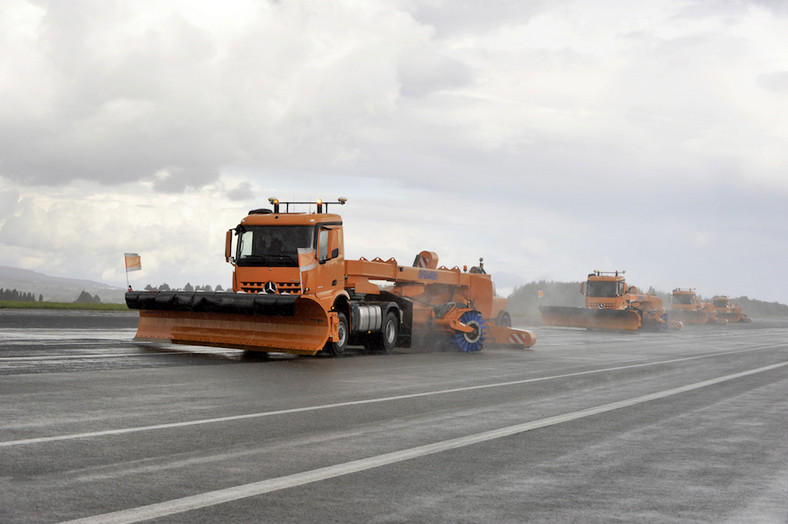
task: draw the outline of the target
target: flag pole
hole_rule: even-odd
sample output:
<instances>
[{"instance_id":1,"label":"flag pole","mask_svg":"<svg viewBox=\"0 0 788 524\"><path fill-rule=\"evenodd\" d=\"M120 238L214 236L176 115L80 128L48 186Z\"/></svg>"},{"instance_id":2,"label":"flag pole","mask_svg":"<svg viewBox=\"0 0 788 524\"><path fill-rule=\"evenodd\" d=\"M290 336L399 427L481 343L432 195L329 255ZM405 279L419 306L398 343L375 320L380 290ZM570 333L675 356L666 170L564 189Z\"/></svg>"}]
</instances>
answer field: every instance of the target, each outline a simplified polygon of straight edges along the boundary
<instances>
[{"instance_id":1,"label":"flag pole","mask_svg":"<svg viewBox=\"0 0 788 524\"><path fill-rule=\"evenodd\" d=\"M136 253L124 253L124 259L126 275L127 287L130 291L131 288L128 274L130 271L134 271L141 270L141 265L140 256Z\"/></svg>"}]
</instances>

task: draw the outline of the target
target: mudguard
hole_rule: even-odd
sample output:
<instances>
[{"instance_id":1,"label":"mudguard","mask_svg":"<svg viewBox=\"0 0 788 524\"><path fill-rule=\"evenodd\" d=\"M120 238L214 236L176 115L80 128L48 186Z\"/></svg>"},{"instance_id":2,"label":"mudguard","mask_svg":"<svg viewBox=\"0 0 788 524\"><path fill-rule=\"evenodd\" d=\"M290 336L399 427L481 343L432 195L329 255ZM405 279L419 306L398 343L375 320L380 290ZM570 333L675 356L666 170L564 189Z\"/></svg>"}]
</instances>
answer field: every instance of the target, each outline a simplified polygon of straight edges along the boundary
<instances>
[{"instance_id":1,"label":"mudguard","mask_svg":"<svg viewBox=\"0 0 788 524\"><path fill-rule=\"evenodd\" d=\"M487 344L493 347L499 346L502 347L508 347L529 348L536 343L536 336L533 331L496 325L492 320L487 325L489 337Z\"/></svg>"}]
</instances>

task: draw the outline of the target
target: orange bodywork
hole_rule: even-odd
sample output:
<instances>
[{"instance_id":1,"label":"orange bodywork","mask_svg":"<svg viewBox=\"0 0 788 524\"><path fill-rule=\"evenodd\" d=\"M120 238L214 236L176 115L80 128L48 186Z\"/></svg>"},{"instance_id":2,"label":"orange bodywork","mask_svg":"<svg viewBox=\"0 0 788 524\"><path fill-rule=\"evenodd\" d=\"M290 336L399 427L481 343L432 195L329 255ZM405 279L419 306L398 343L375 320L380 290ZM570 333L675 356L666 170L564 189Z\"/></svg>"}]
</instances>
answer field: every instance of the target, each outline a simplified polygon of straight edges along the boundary
<instances>
[{"instance_id":1,"label":"orange bodywork","mask_svg":"<svg viewBox=\"0 0 788 524\"><path fill-rule=\"evenodd\" d=\"M712 303L701 301L693 289L687 289L675 288L672 293L671 308L669 316L671 320L675 320L680 321L685 324L709 324L726 325L728 320L717 318L716 309Z\"/></svg>"},{"instance_id":2,"label":"orange bodywork","mask_svg":"<svg viewBox=\"0 0 788 524\"><path fill-rule=\"evenodd\" d=\"M493 344L529 347L535 343L536 337L532 332L513 328L497 323L506 309L506 299L495 296L491 276L479 268L474 268L469 272L464 272L457 268L437 267L439 255L429 251L422 251L416 258L413 266L402 266L393 258L386 260L376 258L370 261L364 258L345 262L346 272L346 288L357 293L379 294L384 290L394 295L408 299L413 308L413 330L435 330L453 332L469 332L468 328L460 322L460 318L466 311L477 310L487 322L487 331ZM375 281L393 284L382 289ZM440 305L448 311L436 310ZM445 308L451 303L455 307Z\"/></svg>"},{"instance_id":3,"label":"orange bodywork","mask_svg":"<svg viewBox=\"0 0 788 524\"><path fill-rule=\"evenodd\" d=\"M225 259L233 264L233 295L228 293L216 293L209 297L178 294L163 297L142 292L127 295L127 304L140 310L139 338L167 339L173 342L314 355L329 344L342 341L349 333L363 338L372 336L361 323L372 319L371 330L380 329L380 313L394 312L409 344L412 336L429 333L458 336L463 344L480 349L485 338L493 344L531 347L537 339L531 331L510 328L505 299L495 296L492 280L480 265L468 271L438 266L438 255L430 251L421 251L412 266L401 266L395 259L345 260L342 219L340 215L321 212L320 206L317 213L279 213L279 202L272 200L274 210L254 210L226 235ZM282 308L272 300L282 297ZM235 236L236 250L231 249ZM254 301L252 295L262 297Z\"/></svg>"},{"instance_id":4,"label":"orange bodywork","mask_svg":"<svg viewBox=\"0 0 788 524\"><path fill-rule=\"evenodd\" d=\"M739 322L748 323L752 321L743 311L741 307L732 302L728 296L720 295L713 297L712 302L716 315L720 319L726 320L729 322Z\"/></svg>"},{"instance_id":5,"label":"orange bodywork","mask_svg":"<svg viewBox=\"0 0 788 524\"><path fill-rule=\"evenodd\" d=\"M587 281L581 284L581 292L585 297L585 307L545 306L540 307L543 325L597 329L632 331L644 328L657 329L662 328L681 329L681 322L671 322L665 319L665 313L661 298L642 292L636 287L627 285L623 273L618 271L607 273L596 271L588 275Z\"/></svg>"}]
</instances>

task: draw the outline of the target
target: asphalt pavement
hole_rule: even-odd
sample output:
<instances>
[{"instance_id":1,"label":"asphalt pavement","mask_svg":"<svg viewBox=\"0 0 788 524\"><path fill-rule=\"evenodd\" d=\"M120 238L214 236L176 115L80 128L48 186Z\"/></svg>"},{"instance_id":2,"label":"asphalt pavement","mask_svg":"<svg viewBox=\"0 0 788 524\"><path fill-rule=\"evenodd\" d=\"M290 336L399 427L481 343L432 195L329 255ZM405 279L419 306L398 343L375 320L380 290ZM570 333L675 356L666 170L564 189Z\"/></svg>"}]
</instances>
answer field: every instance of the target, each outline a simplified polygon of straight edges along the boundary
<instances>
[{"instance_id":1,"label":"asphalt pavement","mask_svg":"<svg viewBox=\"0 0 788 524\"><path fill-rule=\"evenodd\" d=\"M693 326L667 333L619 333L533 326L539 340L530 350L488 349L472 354L415 348L384 355L353 354L342 358L275 356L265 359L234 350L135 342L136 313L0 312L0 522L438 522L788 522L788 320L756 319L750 324Z\"/></svg>"}]
</instances>

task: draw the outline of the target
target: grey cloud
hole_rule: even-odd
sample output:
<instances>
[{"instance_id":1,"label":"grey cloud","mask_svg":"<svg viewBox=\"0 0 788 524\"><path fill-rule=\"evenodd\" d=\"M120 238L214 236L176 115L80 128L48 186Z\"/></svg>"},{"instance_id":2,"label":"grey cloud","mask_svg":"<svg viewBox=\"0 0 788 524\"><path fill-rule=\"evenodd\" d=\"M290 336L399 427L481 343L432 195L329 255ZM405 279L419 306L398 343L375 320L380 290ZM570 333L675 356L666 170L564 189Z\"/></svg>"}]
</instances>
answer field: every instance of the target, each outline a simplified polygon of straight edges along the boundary
<instances>
[{"instance_id":1,"label":"grey cloud","mask_svg":"<svg viewBox=\"0 0 788 524\"><path fill-rule=\"evenodd\" d=\"M227 196L230 200L237 201L242 201L249 200L254 198L254 193L252 185L249 181L246 181L241 183L234 188L227 192Z\"/></svg>"},{"instance_id":2,"label":"grey cloud","mask_svg":"<svg viewBox=\"0 0 788 524\"><path fill-rule=\"evenodd\" d=\"M7 189L3 190L0 190L0 236L2 233L3 226L8 219L13 217L17 210L18 204L20 197L18 190L14 189Z\"/></svg>"},{"instance_id":3,"label":"grey cloud","mask_svg":"<svg viewBox=\"0 0 788 524\"><path fill-rule=\"evenodd\" d=\"M18 90L30 89L30 82L46 82L48 88L35 105L2 108L8 116L0 125L0 155L3 159L0 174L23 183L62 184L74 179L98 180L104 183L118 183L145 178L169 166L186 166L195 159L222 155L222 143L205 131L215 129L210 112L201 108L210 100L202 88L213 73L202 66L213 53L210 43L198 30L176 16L150 31L131 36L112 30L126 14L124 5L100 2L76 6L54 2L42 4L47 11L39 30L41 78L19 78ZM187 181L192 184L204 183L212 179L203 175Z\"/></svg>"},{"instance_id":4,"label":"grey cloud","mask_svg":"<svg viewBox=\"0 0 788 524\"><path fill-rule=\"evenodd\" d=\"M41 2L46 12L37 34L36 56L39 78L19 78L14 87L18 93L46 84L36 103L0 107L0 175L22 184L66 184L77 178L111 184L154 179L158 191L179 191L213 182L222 168L241 164L262 170L285 164L311 169L354 162L356 135L397 107L400 72L404 78L404 90L413 95L467 82L468 74L457 61L435 55L429 64L406 64L399 72L397 62L404 49L425 44L430 33L407 16L370 18L381 27L362 25L326 40L304 37L304 32L322 33L335 31L336 21L306 15L297 7L280 6L249 21L244 29L220 40L176 15L144 21L142 29L125 21L146 13L139 5L103 3L68 4ZM169 177L154 177L165 170Z\"/></svg>"},{"instance_id":5,"label":"grey cloud","mask_svg":"<svg viewBox=\"0 0 788 524\"><path fill-rule=\"evenodd\" d=\"M416 51L403 58L399 66L399 78L402 85L401 91L404 96L419 97L424 96L437 90L463 86L472 83L472 73L467 65L457 60L434 53Z\"/></svg>"},{"instance_id":6,"label":"grey cloud","mask_svg":"<svg viewBox=\"0 0 788 524\"><path fill-rule=\"evenodd\" d=\"M771 10L776 13L781 14L788 14L788 4L783 0L748 0L748 3L762 7Z\"/></svg>"},{"instance_id":7,"label":"grey cloud","mask_svg":"<svg viewBox=\"0 0 788 524\"><path fill-rule=\"evenodd\" d=\"M746 13L751 6L756 6L770 11L775 14L781 15L788 14L788 4L783 0L694 0L681 7L679 14L680 17L688 17L692 18L701 17L727 17L732 20Z\"/></svg>"},{"instance_id":8,"label":"grey cloud","mask_svg":"<svg viewBox=\"0 0 788 524\"><path fill-rule=\"evenodd\" d=\"M155 190L163 192L171 192L175 193L184 191L187 188L199 188L217 179L219 174L218 169L212 170L203 165L195 165L187 168L179 167L171 168L159 171L153 176L153 186Z\"/></svg>"},{"instance_id":9,"label":"grey cloud","mask_svg":"<svg viewBox=\"0 0 788 524\"><path fill-rule=\"evenodd\" d=\"M193 273L211 221L224 210L238 207L238 213L265 205L265 196L293 199L347 195L348 246L373 246L362 256L395 255L388 250L436 249L450 262L450 254L532 256L526 237L543 241L544 254L529 260L527 270L564 279L581 277L603 259L641 275L642 268L670 266L670 280L707 265L737 281L740 289L756 285L746 252L759 253L757 270L781 287L772 296L785 296L788 288L764 262L784 259L785 231L783 130L762 115L775 113L786 91L784 71L758 70L764 51L745 44L759 23L771 31L781 21L747 13L745 3L715 3L692 14L674 1L633 9L617 2L552 9L553 3L404 0L383 3L303 2L227 6L227 20L254 13L230 31L222 32L223 23L204 23L164 0L154 3L39 3L50 11L21 56L16 45L6 48L17 66L23 57L29 68L0 71L14 82L0 82L0 188L12 188L0 196L0 257L11 266L32 258L74 260L68 270L79 271L103 251L110 260L125 249L167 253L166 267ZM752 69L760 72L761 97L723 78ZM94 234L116 242L84 245L84 224L104 224ZM675 16L712 17L710 23L677 25ZM117 205L107 198L121 182L124 195ZM51 224L80 234L54 238ZM541 33L527 21L542 13ZM379 219L363 236L349 233ZM736 32L728 28L737 19L745 21ZM209 216L197 211L216 203Z\"/></svg>"}]
</instances>

